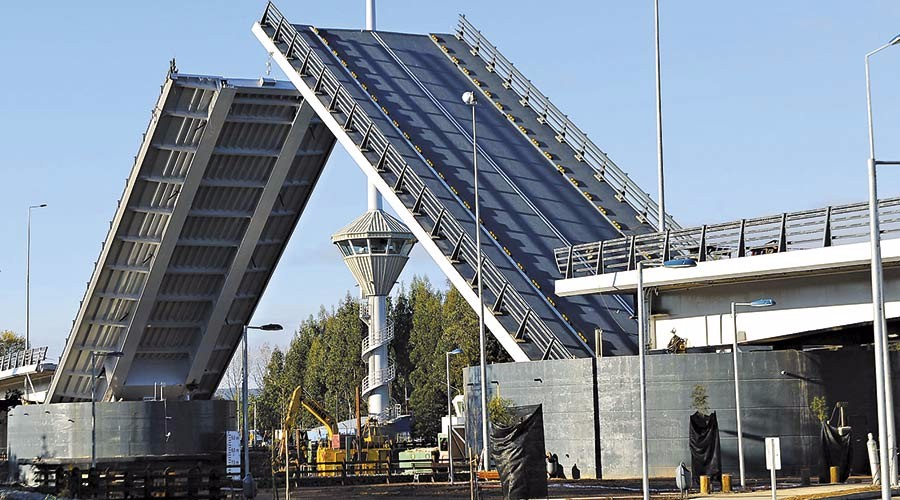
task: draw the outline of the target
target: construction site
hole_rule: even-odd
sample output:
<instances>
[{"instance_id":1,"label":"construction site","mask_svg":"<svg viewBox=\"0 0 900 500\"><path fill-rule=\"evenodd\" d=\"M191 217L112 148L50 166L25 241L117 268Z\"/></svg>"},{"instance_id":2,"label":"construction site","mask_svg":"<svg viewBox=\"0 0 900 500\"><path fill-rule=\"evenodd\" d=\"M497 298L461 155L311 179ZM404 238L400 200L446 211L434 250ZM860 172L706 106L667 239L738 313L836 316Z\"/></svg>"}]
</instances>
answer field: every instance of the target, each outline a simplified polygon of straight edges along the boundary
<instances>
[{"instance_id":1,"label":"construction site","mask_svg":"<svg viewBox=\"0 0 900 500\"><path fill-rule=\"evenodd\" d=\"M895 409L900 304L900 198L884 197L796 211L764 208L772 214L684 227L663 207L660 145L660 192L654 200L463 15L443 33L412 33L378 30L374 0L367 0L365 28L325 28L286 17L274 2L246 18L266 57L266 75L257 78L189 73L171 59L132 166L120 169L128 177L98 255L57 361L29 340L0 359L0 387L6 394L0 425L8 483L37 492L75 498L515 498L680 497L688 491L776 498L775 487L798 488L789 497L886 498L898 484ZM261 301L302 219L322 217L307 208L335 148L346 154L364 175L368 186L348 186L344 195L367 199L366 211L332 230L330 259L342 259L356 285L341 304L301 323L291 342L301 343L304 330L326 339L335 323L350 342L305 345L300 361L288 350L268 353L255 388L250 386L248 335L294 329L259 319ZM412 255L428 255L449 290L435 292L422 280L397 286ZM300 375L317 357L341 359L337 367ZM437 394L427 406L405 391L418 383ZM427 300L439 313L427 322L414 314ZM410 338L411 333L441 327L451 334Z\"/></svg>"}]
</instances>

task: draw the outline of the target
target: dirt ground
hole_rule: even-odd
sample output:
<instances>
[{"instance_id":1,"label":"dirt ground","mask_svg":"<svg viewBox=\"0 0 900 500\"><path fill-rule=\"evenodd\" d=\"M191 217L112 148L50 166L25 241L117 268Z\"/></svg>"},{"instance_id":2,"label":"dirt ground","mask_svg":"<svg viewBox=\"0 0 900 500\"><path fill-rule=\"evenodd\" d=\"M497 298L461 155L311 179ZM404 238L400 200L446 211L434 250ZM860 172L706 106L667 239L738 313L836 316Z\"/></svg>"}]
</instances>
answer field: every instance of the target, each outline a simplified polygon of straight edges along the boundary
<instances>
[{"instance_id":1,"label":"dirt ground","mask_svg":"<svg viewBox=\"0 0 900 500\"><path fill-rule=\"evenodd\" d=\"M470 500L470 489L468 483L451 486L445 483L416 483L412 484L389 484L354 486L305 487L291 490L291 500L301 499L344 499L361 500L390 499L405 500L429 498L441 500ZM554 480L549 483L549 498L613 498L620 500L631 498L640 499L640 482L583 480L576 481ZM503 499L498 481L483 483L481 499ZM653 497L678 497L673 484L659 482L651 487L660 490L654 493ZM276 498L270 490L260 491L258 500L272 500ZM278 492L278 500L285 500L283 490Z\"/></svg>"},{"instance_id":2,"label":"dirt ground","mask_svg":"<svg viewBox=\"0 0 900 500\"><path fill-rule=\"evenodd\" d=\"M470 500L470 492L468 483L453 485L441 483L390 484L350 486L305 487L291 490L291 500L302 499L335 499L368 500L393 499L402 500L420 499L453 500ZM597 499L607 499L622 500L641 498L640 480L550 480L548 498ZM674 500L680 497L673 480L651 480L652 497L665 500ZM499 481L483 483L482 499L502 499ZM779 489L783 489L779 496L791 496L789 490L800 486L799 480L785 479L779 480ZM257 498L261 500L285 500L283 489L276 498L270 490L261 491ZM852 477L846 487L857 487L864 486L869 482L868 478ZM748 486L752 489L768 489L768 481L750 480ZM695 498L699 496L696 490L689 496Z\"/></svg>"}]
</instances>

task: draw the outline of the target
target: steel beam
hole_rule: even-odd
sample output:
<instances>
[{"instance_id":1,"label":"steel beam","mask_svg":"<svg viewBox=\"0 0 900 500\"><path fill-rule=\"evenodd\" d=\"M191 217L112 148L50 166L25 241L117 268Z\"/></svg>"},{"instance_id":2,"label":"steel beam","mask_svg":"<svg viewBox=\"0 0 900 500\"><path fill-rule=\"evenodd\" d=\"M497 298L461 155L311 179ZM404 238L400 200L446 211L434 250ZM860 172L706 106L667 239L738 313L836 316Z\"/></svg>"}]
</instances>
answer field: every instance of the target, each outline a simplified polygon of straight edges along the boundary
<instances>
[{"instance_id":1,"label":"steel beam","mask_svg":"<svg viewBox=\"0 0 900 500\"><path fill-rule=\"evenodd\" d=\"M155 305L154 298L158 292L188 215L191 206L217 142L236 92L235 88L225 87L218 92L210 106L208 125L204 129L194 155L186 178L176 201L175 209L164 231L161 242L154 257L154 262L141 293L147 300L139 301L131 317L131 324L127 331L121 349L124 355L116 360L112 373L107 375L108 385L104 395L100 400L105 399L107 394L113 394L124 385L151 313Z\"/></svg>"},{"instance_id":2,"label":"steel beam","mask_svg":"<svg viewBox=\"0 0 900 500\"><path fill-rule=\"evenodd\" d=\"M99 285L101 276L105 270L113 270L127 272L134 271L147 274L148 270L142 267L134 266L104 266L97 265L94 269L83 300L73 324L73 328L69 335L63 354L60 359L72 364L76 363L78 359L71 359L70 354L78 337L76 329L80 328L89 308L89 300ZM174 80L167 79L163 86L154 109L158 111L163 110L174 85ZM123 199L118 205L115 215L111 223L111 228L118 228L122 219L128 210L126 200ZM153 112L145 137L149 138L153 137L159 124L161 113ZM150 141L146 140L142 143L134 165L143 165L147 152L150 148ZM57 402L61 396L53 396L59 384L60 376L54 375L48 390L48 402L51 396ZM136 183L140 182L139 173L129 176L125 192L132 192ZM97 262L106 262L108 256L114 245L104 244ZM59 366L61 371L65 366Z\"/></svg>"},{"instance_id":3,"label":"steel beam","mask_svg":"<svg viewBox=\"0 0 900 500\"><path fill-rule=\"evenodd\" d=\"M303 105L297 113L264 189L257 204L253 215L241 241L206 327L207 332L193 353L191 366L185 380L186 384L199 384L203 376L221 329L226 325L227 317L254 252L258 245L263 231L273 209L303 140L308 130L315 113L309 105Z\"/></svg>"}]
</instances>

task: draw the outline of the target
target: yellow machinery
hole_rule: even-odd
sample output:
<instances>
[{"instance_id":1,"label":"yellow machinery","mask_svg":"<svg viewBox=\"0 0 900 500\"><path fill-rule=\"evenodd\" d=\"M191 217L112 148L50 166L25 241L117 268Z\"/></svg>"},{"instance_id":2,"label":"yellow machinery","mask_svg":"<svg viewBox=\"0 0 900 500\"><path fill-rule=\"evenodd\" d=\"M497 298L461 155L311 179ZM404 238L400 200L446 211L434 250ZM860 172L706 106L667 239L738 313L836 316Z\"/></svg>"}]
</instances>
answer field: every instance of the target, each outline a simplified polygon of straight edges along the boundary
<instances>
[{"instance_id":1,"label":"yellow machinery","mask_svg":"<svg viewBox=\"0 0 900 500\"><path fill-rule=\"evenodd\" d=\"M298 386L292 393L285 418L284 425L284 449L287 454L288 439L301 406L313 415L326 429L328 440L328 446L318 446L316 454L317 471L328 473L324 475L340 475L341 466L335 464L346 461L347 453L341 446L337 422L324 408L314 401L303 396L302 388Z\"/></svg>"},{"instance_id":2,"label":"yellow machinery","mask_svg":"<svg viewBox=\"0 0 900 500\"><path fill-rule=\"evenodd\" d=\"M362 440L356 454L346 449L339 433L337 421L318 403L304 396L302 388L298 386L292 393L285 417L284 426L284 444L283 453L287 453L287 436L291 435L296 419L301 407L305 409L324 425L327 435L327 443L319 443L315 455L317 472L324 476L340 475L342 462L352 461L354 454L360 463L354 464L358 471L367 471L372 474L385 472L383 468L390 459L391 453L390 445L380 431L376 418L370 418L362 428L358 430ZM359 426L359 417L356 424Z\"/></svg>"}]
</instances>

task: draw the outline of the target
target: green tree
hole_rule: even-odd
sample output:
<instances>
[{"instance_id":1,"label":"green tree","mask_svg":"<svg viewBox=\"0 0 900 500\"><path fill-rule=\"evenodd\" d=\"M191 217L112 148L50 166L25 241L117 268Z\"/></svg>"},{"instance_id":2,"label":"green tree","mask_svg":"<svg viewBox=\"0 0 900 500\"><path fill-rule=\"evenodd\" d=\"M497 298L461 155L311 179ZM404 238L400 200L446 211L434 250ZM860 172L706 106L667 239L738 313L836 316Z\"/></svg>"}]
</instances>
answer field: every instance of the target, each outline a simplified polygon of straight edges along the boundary
<instances>
[{"instance_id":1,"label":"green tree","mask_svg":"<svg viewBox=\"0 0 900 500\"><path fill-rule=\"evenodd\" d=\"M17 334L11 330L5 330L0 333L0 356L2 356L12 352L24 350L26 345L25 338Z\"/></svg>"},{"instance_id":2,"label":"green tree","mask_svg":"<svg viewBox=\"0 0 900 500\"><path fill-rule=\"evenodd\" d=\"M401 284L396 296L389 298L388 307L388 316L394 327L394 339L390 345L390 354L396 365L396 377L392 384L391 392L393 398L403 404L408 411L408 398L411 387L409 381L413 367L410 355L410 345L409 340L412 329L413 313L405 286Z\"/></svg>"},{"instance_id":3,"label":"green tree","mask_svg":"<svg viewBox=\"0 0 900 500\"><path fill-rule=\"evenodd\" d=\"M428 279L414 278L410 286L410 302L413 313L410 337L410 359L413 369L410 375L410 381L413 388L410 397L410 411L414 418L413 431L415 437L430 441L435 439L440 426L440 417L445 414L445 390L443 382L443 354L440 350L443 320L442 315L442 294L433 288Z\"/></svg>"}]
</instances>

